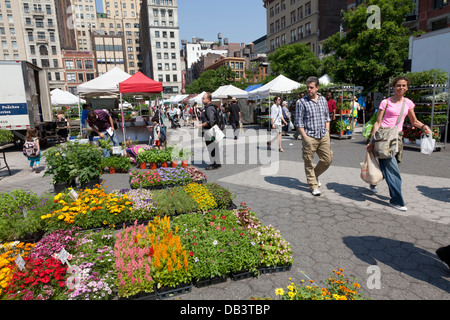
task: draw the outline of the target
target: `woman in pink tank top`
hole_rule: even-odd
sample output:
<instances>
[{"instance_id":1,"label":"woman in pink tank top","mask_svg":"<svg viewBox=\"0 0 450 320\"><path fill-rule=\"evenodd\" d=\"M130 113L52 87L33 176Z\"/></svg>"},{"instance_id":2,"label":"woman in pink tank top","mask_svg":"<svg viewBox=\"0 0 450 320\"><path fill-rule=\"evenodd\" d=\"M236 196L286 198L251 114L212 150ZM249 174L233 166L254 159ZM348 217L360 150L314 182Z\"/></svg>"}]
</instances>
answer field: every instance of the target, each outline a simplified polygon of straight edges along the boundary
<instances>
[{"instance_id":1,"label":"woman in pink tank top","mask_svg":"<svg viewBox=\"0 0 450 320\"><path fill-rule=\"evenodd\" d=\"M403 146L402 140L403 138L403 122L407 115L413 127L421 128L425 134L431 134L430 128L418 120L414 112L414 103L409 99L404 96L408 89L410 81L407 77L398 77L393 80L394 95L381 103L379 109L376 122L374 126L369 144L365 147L368 151L372 151L374 146L373 141L373 134L381 127L388 127L393 128L396 124L401 111L403 104L406 104L398 126L399 134L399 151L395 157L388 159L378 159L381 170L388 186L391 198L390 205L396 209L402 211L407 210L401 191L401 184L402 182L398 165L401 161ZM370 188L373 192L377 192L376 186L371 185Z\"/></svg>"}]
</instances>

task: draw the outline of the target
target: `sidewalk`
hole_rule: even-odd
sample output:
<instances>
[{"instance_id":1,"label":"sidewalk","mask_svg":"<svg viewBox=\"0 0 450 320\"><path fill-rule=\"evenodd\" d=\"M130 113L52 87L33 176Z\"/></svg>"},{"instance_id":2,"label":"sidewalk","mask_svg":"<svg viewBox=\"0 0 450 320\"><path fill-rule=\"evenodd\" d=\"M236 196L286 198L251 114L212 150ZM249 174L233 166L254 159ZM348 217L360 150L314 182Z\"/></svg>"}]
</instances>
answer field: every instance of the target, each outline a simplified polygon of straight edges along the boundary
<instances>
[{"instance_id":1,"label":"sidewalk","mask_svg":"<svg viewBox=\"0 0 450 320\"><path fill-rule=\"evenodd\" d=\"M292 271L261 276L257 278L237 281L229 280L225 283L199 289L194 287L191 293L177 297L182 300L201 299L218 300L247 299L252 296L275 298L275 288L284 287L292 281L298 283L307 276L319 284L331 274L333 269L344 268L346 276L356 278L366 296L374 300L429 300L450 300L450 269L434 255L437 248L450 244L450 171L450 150L443 150L427 156L414 149L405 149L402 167L403 192L408 208L408 212L400 212L388 206L389 195L385 182L380 183L378 194L373 194L359 177L359 164L364 158L364 145L361 137L357 132L351 140L331 140L334 157L333 165L321 178L322 197L313 197L307 188L301 152L301 141L294 140L292 136L283 138L284 153L278 153L274 146L271 153L279 159L271 165L278 165L278 170L275 174L264 176L260 170L270 165L247 164L230 164L238 150L245 150L246 154L256 149L251 139L242 137L236 141L228 137L223 141L229 147L235 145L236 152L230 155L229 148L225 150L225 163L220 170L205 171L209 182L216 182L230 189L236 195L235 204L245 202L257 215L263 224L275 226L291 245L294 253L294 263ZM40 194L52 190L49 177L42 178L44 169L38 174L29 172L26 158L19 151L7 151L7 160L13 172L9 177L6 169L0 171L0 192L20 188L31 190ZM101 176L109 190L129 188L127 174L105 175ZM374 266L380 273L380 289L369 288L374 270L369 268ZM265 143L261 143L258 152L266 152ZM196 166L205 168L205 163Z\"/></svg>"}]
</instances>

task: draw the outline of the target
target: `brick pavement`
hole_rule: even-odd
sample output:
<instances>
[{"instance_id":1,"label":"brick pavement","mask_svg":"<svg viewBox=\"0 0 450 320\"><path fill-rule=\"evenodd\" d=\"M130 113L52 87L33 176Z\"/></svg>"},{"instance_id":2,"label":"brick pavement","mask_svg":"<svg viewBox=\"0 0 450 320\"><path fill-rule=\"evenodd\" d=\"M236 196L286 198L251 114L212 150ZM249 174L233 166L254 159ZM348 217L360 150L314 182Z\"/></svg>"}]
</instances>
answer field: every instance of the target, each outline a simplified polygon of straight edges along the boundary
<instances>
[{"instance_id":1,"label":"brick pavement","mask_svg":"<svg viewBox=\"0 0 450 320\"><path fill-rule=\"evenodd\" d=\"M294 264L291 271L237 281L229 280L225 283L199 289L194 287L190 293L177 298L182 300L201 299L217 300L246 299L252 296L275 297L274 289L288 285L290 276L295 282L307 280L306 276L320 283L336 268L344 268L346 275L356 278L361 285L365 296L378 300L450 300L450 269L434 255L437 248L450 244L449 226L450 222L450 192L449 149L434 153L430 156L423 155L415 149L405 149L405 160L401 167L403 182L403 192L408 209L406 213L397 211L387 205L388 193L385 183L381 182L378 194L372 194L359 177L359 163L365 158L361 136L356 135L352 140L331 140L334 156L333 166L322 176L322 197L313 197L307 189L301 155L301 141L294 140L290 137L283 138L284 154L272 151L279 169L271 175L261 176L261 164L225 164L220 170L205 171L209 182L216 182L229 188L236 196L235 203L246 202L265 225L274 225L292 246L294 254ZM7 152L7 158L14 175L8 177L5 169L0 172L0 191L9 191L15 188L25 188L41 194L52 189L49 177L27 172L27 162L19 150ZM129 187L126 174L111 175L106 174L101 177L110 190ZM225 145L245 146L246 153L266 150L264 142L259 149L242 138L237 141L225 138ZM381 288L368 289L370 272L372 266L379 267ZM234 158L229 148L224 157L228 163ZM205 163L196 166L205 168Z\"/></svg>"}]
</instances>

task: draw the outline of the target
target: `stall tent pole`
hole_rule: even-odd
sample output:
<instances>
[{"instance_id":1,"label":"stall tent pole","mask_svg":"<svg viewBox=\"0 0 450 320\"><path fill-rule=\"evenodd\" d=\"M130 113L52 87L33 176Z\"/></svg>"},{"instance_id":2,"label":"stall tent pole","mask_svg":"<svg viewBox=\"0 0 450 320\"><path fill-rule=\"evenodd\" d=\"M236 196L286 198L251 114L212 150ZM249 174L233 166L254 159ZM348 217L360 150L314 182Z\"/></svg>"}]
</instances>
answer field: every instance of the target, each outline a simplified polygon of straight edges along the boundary
<instances>
[{"instance_id":1,"label":"stall tent pole","mask_svg":"<svg viewBox=\"0 0 450 320\"><path fill-rule=\"evenodd\" d=\"M122 142L125 142L126 138L125 140L125 131L124 120L123 103L123 96L121 92L120 95L121 111L122 126L123 140Z\"/></svg>"}]
</instances>

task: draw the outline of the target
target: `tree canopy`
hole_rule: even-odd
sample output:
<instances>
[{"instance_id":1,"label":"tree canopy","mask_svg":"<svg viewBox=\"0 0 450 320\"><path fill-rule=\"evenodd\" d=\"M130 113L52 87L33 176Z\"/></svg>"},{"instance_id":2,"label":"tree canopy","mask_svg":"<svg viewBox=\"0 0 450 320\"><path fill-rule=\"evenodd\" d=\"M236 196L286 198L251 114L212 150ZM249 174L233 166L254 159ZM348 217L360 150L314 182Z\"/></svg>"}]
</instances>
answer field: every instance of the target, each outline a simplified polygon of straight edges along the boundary
<instances>
[{"instance_id":1,"label":"tree canopy","mask_svg":"<svg viewBox=\"0 0 450 320\"><path fill-rule=\"evenodd\" d=\"M402 26L406 15L413 10L413 0L368 0L358 6L343 12L344 34L337 33L324 42L323 48L326 54L332 53L322 60L323 69L337 82L347 83L364 86L365 90L381 90L387 85L390 78L403 72L404 61L408 58L409 38L409 29ZM377 16L377 12L368 10L369 6L377 6L379 10L379 29L373 23Z\"/></svg>"},{"instance_id":2,"label":"tree canopy","mask_svg":"<svg viewBox=\"0 0 450 320\"><path fill-rule=\"evenodd\" d=\"M312 51L311 53L310 47L303 43L292 44L284 45L276 50L275 52L268 57L272 71L276 74L281 74L295 81L305 80L310 76L318 76L320 65L321 65L320 61Z\"/></svg>"}]
</instances>

